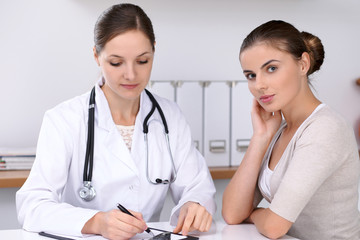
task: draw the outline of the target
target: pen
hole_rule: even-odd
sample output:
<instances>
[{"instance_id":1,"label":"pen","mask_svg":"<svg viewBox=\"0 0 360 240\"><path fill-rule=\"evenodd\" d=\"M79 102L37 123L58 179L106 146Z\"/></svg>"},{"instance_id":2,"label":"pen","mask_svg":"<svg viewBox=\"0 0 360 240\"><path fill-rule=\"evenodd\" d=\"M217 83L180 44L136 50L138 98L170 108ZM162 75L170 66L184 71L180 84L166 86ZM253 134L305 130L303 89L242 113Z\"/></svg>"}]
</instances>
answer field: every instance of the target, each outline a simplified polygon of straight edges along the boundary
<instances>
[{"instance_id":1,"label":"pen","mask_svg":"<svg viewBox=\"0 0 360 240\"><path fill-rule=\"evenodd\" d=\"M132 216L136 218L135 216L124 207L120 204L118 202L117 208L118 206L118 209L124 213L125 213ZM154 237L155 235L153 234L149 228L148 227L145 231Z\"/></svg>"},{"instance_id":2,"label":"pen","mask_svg":"<svg viewBox=\"0 0 360 240\"><path fill-rule=\"evenodd\" d=\"M46 233L42 231L42 232L37 233L39 234L39 235L55 239L62 240L74 240L76 239L64 237L52 234Z\"/></svg>"}]
</instances>

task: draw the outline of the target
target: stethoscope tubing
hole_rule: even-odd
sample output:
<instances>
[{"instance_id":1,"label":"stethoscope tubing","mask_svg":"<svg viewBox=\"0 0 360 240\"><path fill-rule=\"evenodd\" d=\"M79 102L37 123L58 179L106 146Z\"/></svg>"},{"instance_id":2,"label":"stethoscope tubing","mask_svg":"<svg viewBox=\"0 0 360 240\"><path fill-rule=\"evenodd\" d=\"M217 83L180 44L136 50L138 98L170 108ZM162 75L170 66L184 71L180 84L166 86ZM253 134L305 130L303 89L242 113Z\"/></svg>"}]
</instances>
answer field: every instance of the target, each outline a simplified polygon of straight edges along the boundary
<instances>
[{"instance_id":1,"label":"stethoscope tubing","mask_svg":"<svg viewBox=\"0 0 360 240\"><path fill-rule=\"evenodd\" d=\"M145 147L146 163L146 175L148 182L154 185L163 184L167 184L172 183L176 180L177 176L177 174L173 157L171 150L170 145L169 137L167 133L164 133L166 142L167 142L167 146L168 150L172 165L172 176L170 180L164 180L157 178L154 183L153 179L152 181L149 175L149 165L148 146L148 142L147 133L145 133L144 136Z\"/></svg>"},{"instance_id":2,"label":"stethoscope tubing","mask_svg":"<svg viewBox=\"0 0 360 240\"><path fill-rule=\"evenodd\" d=\"M85 163L84 168L83 179L84 183L86 181L91 182L92 176L93 164L94 144L94 126L95 118L94 120L95 112L95 88L93 88L90 95L89 106L88 127L88 138L86 150Z\"/></svg>"},{"instance_id":3,"label":"stethoscope tubing","mask_svg":"<svg viewBox=\"0 0 360 240\"><path fill-rule=\"evenodd\" d=\"M147 126L143 128L144 134L146 128L146 134L148 131L148 124L147 124L150 117L154 111L154 104L157 110L158 110L164 126L165 132L167 135L169 132L167 122L163 112L160 106L152 94L146 89L145 90L145 91L148 96L153 104L153 105L152 109L148 115L145 119L143 125L143 126Z\"/></svg>"},{"instance_id":4,"label":"stethoscope tubing","mask_svg":"<svg viewBox=\"0 0 360 240\"><path fill-rule=\"evenodd\" d=\"M172 183L176 180L177 174L173 157L170 146L168 126L163 112L160 106L152 94L145 88L145 91L152 103L152 107L150 111L144 120L143 125L143 129L146 152L146 175L148 182L155 185L162 184L167 184ZM164 180L157 178L155 182L150 179L149 172L148 140L147 136L148 132L148 122L150 118L157 108L160 115L164 128L164 133L170 158L172 165L172 176L170 180ZM93 167L94 145L94 141L95 137L94 133L95 115L95 88L94 86L90 94L89 106L88 127L88 135L86 149L84 168L83 177L83 186L80 190L80 197L86 201L90 201L94 198L96 194L94 189L91 184L92 178Z\"/></svg>"}]
</instances>

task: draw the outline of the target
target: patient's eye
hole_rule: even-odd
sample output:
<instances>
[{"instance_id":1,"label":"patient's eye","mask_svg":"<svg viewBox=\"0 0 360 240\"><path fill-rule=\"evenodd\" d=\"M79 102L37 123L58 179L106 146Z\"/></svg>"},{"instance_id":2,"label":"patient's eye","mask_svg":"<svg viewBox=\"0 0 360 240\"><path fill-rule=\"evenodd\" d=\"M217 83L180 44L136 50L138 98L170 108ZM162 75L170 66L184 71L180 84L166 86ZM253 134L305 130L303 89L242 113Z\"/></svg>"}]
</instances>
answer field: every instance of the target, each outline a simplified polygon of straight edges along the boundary
<instances>
[{"instance_id":1,"label":"patient's eye","mask_svg":"<svg viewBox=\"0 0 360 240\"><path fill-rule=\"evenodd\" d=\"M255 78L256 76L257 75L253 73L249 73L244 76L249 80L251 80Z\"/></svg>"},{"instance_id":2,"label":"patient's eye","mask_svg":"<svg viewBox=\"0 0 360 240\"><path fill-rule=\"evenodd\" d=\"M268 68L268 72L273 72L277 70L277 67L273 66L269 66Z\"/></svg>"}]
</instances>

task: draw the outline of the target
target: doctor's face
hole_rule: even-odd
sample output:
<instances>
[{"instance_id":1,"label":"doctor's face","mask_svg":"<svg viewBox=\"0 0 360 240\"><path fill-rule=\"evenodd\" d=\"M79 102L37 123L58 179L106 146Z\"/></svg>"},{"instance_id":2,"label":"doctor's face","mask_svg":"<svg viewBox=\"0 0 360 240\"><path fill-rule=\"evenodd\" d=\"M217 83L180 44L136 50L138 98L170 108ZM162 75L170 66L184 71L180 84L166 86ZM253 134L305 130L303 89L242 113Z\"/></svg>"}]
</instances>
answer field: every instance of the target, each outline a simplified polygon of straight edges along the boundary
<instances>
[{"instance_id":1,"label":"doctor's face","mask_svg":"<svg viewBox=\"0 0 360 240\"><path fill-rule=\"evenodd\" d=\"M106 43L102 51L97 55L94 49L95 58L101 69L105 82L102 90L116 99L131 100L135 100L139 98L140 94L146 86L150 78L154 54L153 48L148 38L143 32L136 30L131 30L118 35Z\"/></svg>"},{"instance_id":2,"label":"doctor's face","mask_svg":"<svg viewBox=\"0 0 360 240\"><path fill-rule=\"evenodd\" d=\"M263 108L269 112L274 112L289 107L296 107L296 104L301 103L302 94L301 93L307 83L307 74L302 63L303 59L296 59L289 53L278 49L267 44L260 43L253 46L241 53L240 60L244 74L248 81L249 90Z\"/></svg>"}]
</instances>

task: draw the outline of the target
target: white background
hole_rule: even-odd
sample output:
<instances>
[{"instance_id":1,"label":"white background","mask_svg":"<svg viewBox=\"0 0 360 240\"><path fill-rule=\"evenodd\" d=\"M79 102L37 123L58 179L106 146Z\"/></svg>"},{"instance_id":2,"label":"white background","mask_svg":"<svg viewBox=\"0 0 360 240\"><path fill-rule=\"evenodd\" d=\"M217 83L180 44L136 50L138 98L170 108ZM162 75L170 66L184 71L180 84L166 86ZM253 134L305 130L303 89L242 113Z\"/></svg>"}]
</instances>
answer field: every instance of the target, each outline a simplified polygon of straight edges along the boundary
<instances>
[{"instance_id":1,"label":"white background","mask_svg":"<svg viewBox=\"0 0 360 240\"><path fill-rule=\"evenodd\" d=\"M359 28L360 18L360 2L356 0L256 0L252 1L238 0L227 1L201 0L194 1L190 0L173 1L163 0L132 1L141 6L153 21L157 44L152 80L244 80L238 59L239 48L243 39L253 28L266 21L273 19L281 19L292 23L300 30L304 30L318 35L325 45L326 57L321 71L313 76L313 84L320 99L341 113L355 128L360 118L360 87L355 85L355 80L360 77L360 32ZM99 14L109 6L120 1L74 0L51 1L47 0L18 0L10 1L0 0L0 7L0 115L0 147L35 147L43 115L46 110L65 100L88 91L99 76L99 71L92 54L93 38L93 28Z\"/></svg>"},{"instance_id":2,"label":"white background","mask_svg":"<svg viewBox=\"0 0 360 240\"><path fill-rule=\"evenodd\" d=\"M354 128L358 130L360 119L360 87L355 85L355 80L360 77L360 28L360 0L255 0L251 1L241 0L224 1L206 0L183 0L179 1L161 0L141 0L128 2L139 4L153 21L157 44L152 79L157 80L239 80L244 79L238 60L239 48L244 37L255 27L268 20L281 19L294 24L299 29L319 35L325 45L326 57L321 71L313 76L313 84L320 99L342 114ZM0 147L35 147L43 115L46 110L65 100L88 91L99 76L99 71L93 59L92 51L93 41L93 27L98 16L105 8L121 1L79 0L16 0L10 1L0 0ZM1 229L18 227L15 220L14 189L2 189L0 193ZM221 205L221 194L226 183L217 181L218 192L217 199L219 209L216 218L220 217ZM360 148L360 141L358 136L358 144Z\"/></svg>"}]
</instances>

